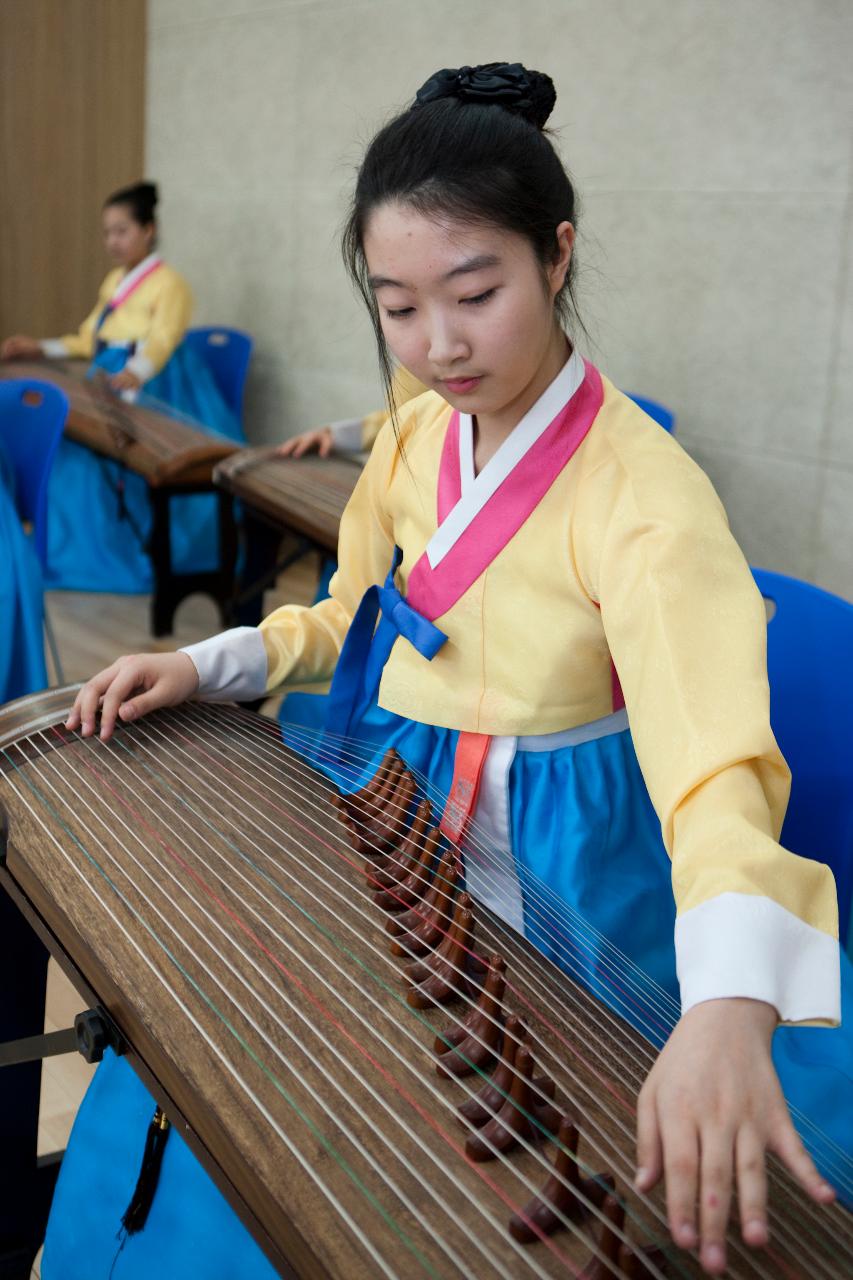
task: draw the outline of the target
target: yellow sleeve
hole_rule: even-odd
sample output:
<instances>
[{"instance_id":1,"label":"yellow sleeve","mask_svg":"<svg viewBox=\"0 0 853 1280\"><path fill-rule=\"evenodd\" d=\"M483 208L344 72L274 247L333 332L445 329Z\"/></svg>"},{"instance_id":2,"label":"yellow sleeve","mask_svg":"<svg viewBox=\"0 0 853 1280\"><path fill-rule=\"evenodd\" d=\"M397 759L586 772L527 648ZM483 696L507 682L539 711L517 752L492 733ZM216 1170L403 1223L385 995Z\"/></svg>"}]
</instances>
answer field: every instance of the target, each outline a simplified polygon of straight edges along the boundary
<instances>
[{"instance_id":1,"label":"yellow sleeve","mask_svg":"<svg viewBox=\"0 0 853 1280\"><path fill-rule=\"evenodd\" d=\"M397 462L397 445L389 425L381 435L359 479L341 520L338 554L338 569L330 582L330 597L310 607L290 605L278 609L261 622L260 628L267 656L267 690L271 691L286 683L303 684L325 682L331 678L349 625L365 591L375 583L384 581L390 567L394 544L391 520L386 511L384 499Z\"/></svg>"},{"instance_id":2,"label":"yellow sleeve","mask_svg":"<svg viewBox=\"0 0 853 1280\"><path fill-rule=\"evenodd\" d=\"M425 393L429 389L403 366L397 365L395 371L391 388L391 399L398 413L407 402ZM372 448L383 426L392 418L388 410L370 412L363 420L361 448L366 451Z\"/></svg>"},{"instance_id":3,"label":"yellow sleeve","mask_svg":"<svg viewBox=\"0 0 853 1280\"><path fill-rule=\"evenodd\" d=\"M600 606L603 626L622 688L635 749L672 863L672 879L682 937L676 925L676 946L683 999L686 985L692 994L686 1005L719 995L744 994L774 1002L784 1020L834 1020L832 999L810 1006L809 979L822 973L829 988L838 927L834 879L826 865L786 852L778 843L791 777L770 729L764 605L743 555L730 532L724 510L707 477L669 436L650 426L584 480L574 522L573 549L585 588ZM761 965L783 967L795 961L781 956L783 934L793 948L814 957L791 978L796 994L779 992L781 978ZM756 978L743 978L748 991L724 991L737 956L737 964L756 967Z\"/></svg>"},{"instance_id":4,"label":"yellow sleeve","mask_svg":"<svg viewBox=\"0 0 853 1280\"><path fill-rule=\"evenodd\" d=\"M149 332L141 348L128 363L128 368L139 373L144 382L156 375L163 367L184 336L190 320L192 311L192 296L188 283L174 270L168 270L163 272Z\"/></svg>"},{"instance_id":5,"label":"yellow sleeve","mask_svg":"<svg viewBox=\"0 0 853 1280\"><path fill-rule=\"evenodd\" d=\"M101 285L96 304L75 333L64 335L60 339L69 357L77 359L92 359L95 348L95 328L101 313L111 297L120 274L120 269L109 273Z\"/></svg>"}]
</instances>

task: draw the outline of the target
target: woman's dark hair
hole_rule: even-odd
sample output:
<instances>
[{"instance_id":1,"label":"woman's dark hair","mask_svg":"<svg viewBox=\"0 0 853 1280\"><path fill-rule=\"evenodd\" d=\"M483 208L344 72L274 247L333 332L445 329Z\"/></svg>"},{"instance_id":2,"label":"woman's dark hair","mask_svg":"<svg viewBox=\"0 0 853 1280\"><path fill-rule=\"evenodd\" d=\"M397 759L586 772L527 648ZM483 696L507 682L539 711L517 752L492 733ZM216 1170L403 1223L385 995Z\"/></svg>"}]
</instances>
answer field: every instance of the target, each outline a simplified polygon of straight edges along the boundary
<instances>
[{"instance_id":1,"label":"woman's dark hair","mask_svg":"<svg viewBox=\"0 0 853 1280\"><path fill-rule=\"evenodd\" d=\"M129 209L134 220L143 227L155 222L155 210L158 200L158 192L155 184L148 182L141 182L119 190L108 197L104 203L104 208L115 206L125 206Z\"/></svg>"},{"instance_id":2,"label":"woman's dark hair","mask_svg":"<svg viewBox=\"0 0 853 1280\"><path fill-rule=\"evenodd\" d=\"M377 302L369 283L363 244L369 216L381 204L397 201L422 214L491 225L522 235L531 245L543 269L554 261L559 251L554 229L564 220L576 224L577 210L573 186L549 138L542 131L557 97L550 77L515 64L495 63L481 67L437 72L419 91L414 104L381 129L371 143L359 170L352 206L343 234L342 250L346 266L369 311L377 340L382 377L390 401L392 366L382 332ZM563 318L577 313L573 290L574 257L555 305Z\"/></svg>"}]
</instances>

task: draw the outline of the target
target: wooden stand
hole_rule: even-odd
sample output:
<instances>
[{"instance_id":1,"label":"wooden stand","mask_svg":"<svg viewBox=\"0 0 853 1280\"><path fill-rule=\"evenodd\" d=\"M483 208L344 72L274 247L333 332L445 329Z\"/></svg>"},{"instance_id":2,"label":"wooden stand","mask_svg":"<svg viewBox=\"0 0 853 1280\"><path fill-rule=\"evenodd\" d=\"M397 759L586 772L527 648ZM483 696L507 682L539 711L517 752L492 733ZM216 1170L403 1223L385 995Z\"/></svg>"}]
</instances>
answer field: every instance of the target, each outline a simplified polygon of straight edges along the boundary
<instances>
[{"instance_id":1,"label":"wooden stand","mask_svg":"<svg viewBox=\"0 0 853 1280\"><path fill-rule=\"evenodd\" d=\"M212 483L163 486L149 489L152 511L152 529L148 549L154 574L154 589L151 605L151 633L157 637L172 633L175 611L185 598L197 592L209 595L218 605L223 626L230 626L234 617L232 604L237 555L237 532L230 495L213 489ZM218 567L214 570L191 573L178 573L173 569L171 554L171 525L170 502L172 498L195 494L216 492L218 511Z\"/></svg>"}]
</instances>

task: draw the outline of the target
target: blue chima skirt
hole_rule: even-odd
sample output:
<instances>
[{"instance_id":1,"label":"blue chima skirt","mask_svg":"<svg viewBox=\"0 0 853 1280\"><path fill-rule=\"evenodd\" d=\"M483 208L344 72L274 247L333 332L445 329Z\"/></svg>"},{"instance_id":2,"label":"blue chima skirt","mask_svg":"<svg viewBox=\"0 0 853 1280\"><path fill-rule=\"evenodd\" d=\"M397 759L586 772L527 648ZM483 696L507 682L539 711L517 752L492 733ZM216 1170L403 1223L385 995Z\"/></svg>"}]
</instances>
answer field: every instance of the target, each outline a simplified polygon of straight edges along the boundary
<instances>
[{"instance_id":1,"label":"blue chima skirt","mask_svg":"<svg viewBox=\"0 0 853 1280\"><path fill-rule=\"evenodd\" d=\"M679 1013L673 941L674 913L669 862L627 728L554 750L518 749L507 774L507 797L512 849L508 861L518 889L524 933L559 966L635 1026L654 1046L661 1046ZM154 1103L124 1062L111 1056L100 1067L75 1124L54 1200L42 1269L45 1280L99 1280L107 1277L118 1247L119 1222L134 1187ZM203 1280L272 1276L272 1270L175 1132L171 1133L154 1205L145 1230L127 1241L113 1273L115 1280L141 1280L152 1275L192 1274ZM326 697L293 694L286 701L285 741L349 793L368 782L387 748L393 745L436 802L450 790L458 733L401 718L373 706L362 719L346 755L319 735L325 719ZM829 1179L837 1173L837 1149L853 1155L850 1065L853 1061L848 1030L781 1028L774 1039L774 1059L788 1100L800 1110L795 1123ZM471 891L492 853L475 838L466 852L466 875ZM843 960L846 1027L853 1025L848 962Z\"/></svg>"},{"instance_id":2,"label":"blue chima skirt","mask_svg":"<svg viewBox=\"0 0 853 1280\"><path fill-rule=\"evenodd\" d=\"M43 637L43 588L40 564L31 540L24 532L14 499L14 479L10 463L0 447L0 704L47 687Z\"/></svg>"},{"instance_id":3,"label":"blue chima skirt","mask_svg":"<svg viewBox=\"0 0 853 1280\"><path fill-rule=\"evenodd\" d=\"M53 465L49 495L50 513L47 586L55 588L140 594L152 590L153 575L146 549L151 529L151 513L147 487L143 478L63 437ZM136 403L189 421L195 428L244 442L243 428L225 403L207 366L196 352L182 342L160 373L146 383ZM207 494L173 498L170 505L172 562L176 572L201 572L218 567L217 497ZM90 369L113 373L122 370L130 353L121 347L106 347L94 360Z\"/></svg>"}]
</instances>

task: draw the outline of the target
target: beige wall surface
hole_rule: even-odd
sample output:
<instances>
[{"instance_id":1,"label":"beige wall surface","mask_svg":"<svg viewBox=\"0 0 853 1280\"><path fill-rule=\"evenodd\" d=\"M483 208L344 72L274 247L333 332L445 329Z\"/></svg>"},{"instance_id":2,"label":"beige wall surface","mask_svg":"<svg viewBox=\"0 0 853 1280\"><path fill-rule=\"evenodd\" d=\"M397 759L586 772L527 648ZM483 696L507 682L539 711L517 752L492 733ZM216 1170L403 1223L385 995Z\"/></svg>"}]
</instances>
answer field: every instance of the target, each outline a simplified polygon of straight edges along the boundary
<instances>
[{"instance_id":1,"label":"beige wall surface","mask_svg":"<svg viewBox=\"0 0 853 1280\"><path fill-rule=\"evenodd\" d=\"M171 259L193 281L200 321L228 323L250 329L257 343L248 401L248 429L254 440L276 440L312 424L377 408L379 388L369 326L346 281L336 245L355 166L370 134L438 67L517 59L553 75L559 95L552 123L584 202L578 243L582 314L594 341L585 351L622 387L661 400L677 411L679 439L712 475L749 561L816 582L853 599L853 126L853 7L848 0L300 0L149 0L147 170L162 186L163 243Z\"/></svg>"}]
</instances>

